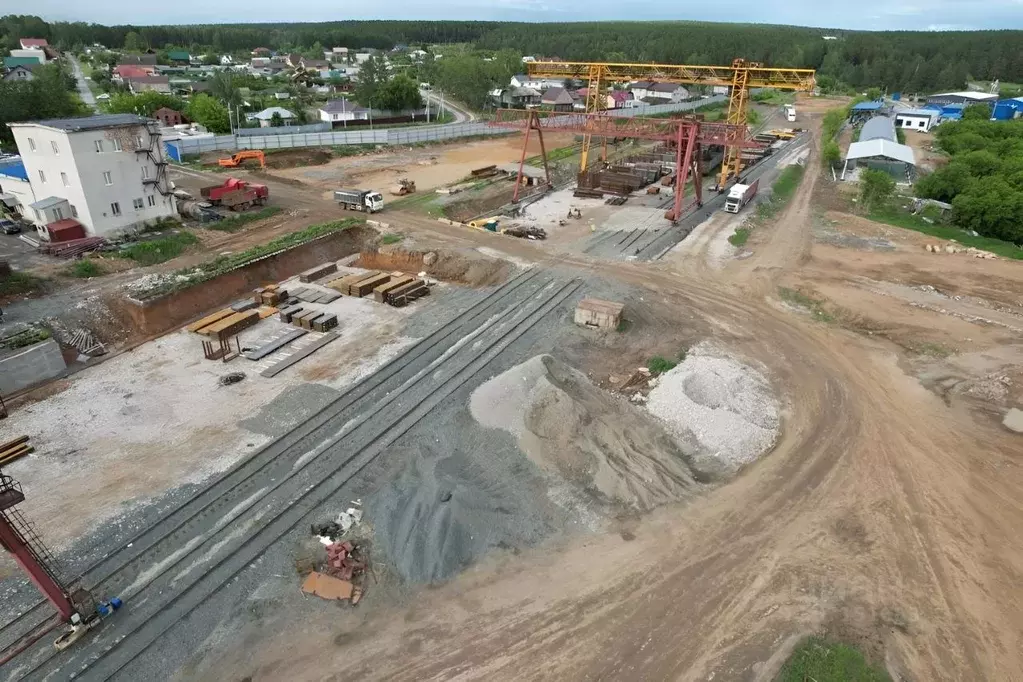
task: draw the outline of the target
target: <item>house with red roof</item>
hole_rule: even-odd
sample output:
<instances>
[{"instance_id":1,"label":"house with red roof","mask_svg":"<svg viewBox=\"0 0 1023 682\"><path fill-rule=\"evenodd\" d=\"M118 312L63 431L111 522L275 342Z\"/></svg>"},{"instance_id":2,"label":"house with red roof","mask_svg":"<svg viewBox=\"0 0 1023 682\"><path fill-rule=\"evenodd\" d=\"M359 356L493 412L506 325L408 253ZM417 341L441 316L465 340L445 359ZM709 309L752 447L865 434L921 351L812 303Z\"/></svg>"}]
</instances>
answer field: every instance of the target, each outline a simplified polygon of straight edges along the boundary
<instances>
[{"instance_id":1,"label":"house with red roof","mask_svg":"<svg viewBox=\"0 0 1023 682\"><path fill-rule=\"evenodd\" d=\"M46 39L38 38L20 38L20 45L22 49L41 49L49 45Z\"/></svg>"},{"instance_id":2,"label":"house with red roof","mask_svg":"<svg viewBox=\"0 0 1023 682\"><path fill-rule=\"evenodd\" d=\"M137 65L122 64L113 68L113 79L123 81L134 79L144 78L156 75L156 70L155 66L145 65Z\"/></svg>"}]
</instances>

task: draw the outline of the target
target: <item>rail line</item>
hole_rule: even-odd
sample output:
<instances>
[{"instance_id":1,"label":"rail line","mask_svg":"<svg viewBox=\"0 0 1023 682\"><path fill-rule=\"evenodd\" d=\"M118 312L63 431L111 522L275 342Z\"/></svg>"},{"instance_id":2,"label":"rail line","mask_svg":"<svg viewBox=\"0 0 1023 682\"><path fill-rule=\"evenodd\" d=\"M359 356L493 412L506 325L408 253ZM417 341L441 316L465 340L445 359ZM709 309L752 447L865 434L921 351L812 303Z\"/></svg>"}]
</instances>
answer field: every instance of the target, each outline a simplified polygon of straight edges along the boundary
<instances>
[{"instance_id":1,"label":"rail line","mask_svg":"<svg viewBox=\"0 0 1023 682\"><path fill-rule=\"evenodd\" d=\"M354 384L327 405L260 450L237 463L170 511L155 524L122 543L118 549L96 561L83 571L78 580L90 584L106 581L124 566L113 566L120 559L130 562L150 548L173 535L200 514L226 505L225 496L238 492L249 480L275 462L284 453L311 439L341 413L432 352L440 352L456 336L479 325L479 318L490 313L511 297L511 306L519 299L513 295L537 280L540 270L530 268L460 313L442 326L410 347L403 355ZM19 624L24 626L33 615L45 611L48 603L40 600L0 628L0 638L8 638ZM22 628L13 638L32 631L48 619L49 614L44 614L42 619ZM151 541L145 542L171 523L176 524ZM186 513L197 504L202 505L190 514Z\"/></svg>"},{"instance_id":2,"label":"rail line","mask_svg":"<svg viewBox=\"0 0 1023 682\"><path fill-rule=\"evenodd\" d=\"M174 555L172 562L160 565L158 573L147 575L134 594L149 591L133 607L130 599L125 610L72 655L72 659L64 662L79 676L93 669L100 661L109 660L111 671L99 674L105 679L116 674L146 650L174 625L197 608L299 524L309 519L326 501L397 439L409 431L451 394L459 389L581 287L579 279L560 283L551 279L526 306L521 306L506 319L499 320L480 329L452 351L435 360L404 383L400 401L385 397L365 411L355 423L347 424L333 445L343 446L331 457L320 459L326 448L302 467L321 462L325 471L310 472L305 481L290 477L288 490L279 485L261 499L264 500L280 488L280 510L257 509L253 503L243 513L256 510L248 521L260 526L249 536L240 528L245 539L229 550L212 567L199 565L211 560L217 552L232 543L232 533L219 537L229 528L238 532L241 513L219 526L203 540ZM58 656L54 653L23 674L27 676L41 672ZM168 579L170 572L205 551L205 556ZM177 587L190 573L195 577L189 584ZM425 388L426 394L418 399L414 387ZM140 622L129 625L133 617Z\"/></svg>"}]
</instances>

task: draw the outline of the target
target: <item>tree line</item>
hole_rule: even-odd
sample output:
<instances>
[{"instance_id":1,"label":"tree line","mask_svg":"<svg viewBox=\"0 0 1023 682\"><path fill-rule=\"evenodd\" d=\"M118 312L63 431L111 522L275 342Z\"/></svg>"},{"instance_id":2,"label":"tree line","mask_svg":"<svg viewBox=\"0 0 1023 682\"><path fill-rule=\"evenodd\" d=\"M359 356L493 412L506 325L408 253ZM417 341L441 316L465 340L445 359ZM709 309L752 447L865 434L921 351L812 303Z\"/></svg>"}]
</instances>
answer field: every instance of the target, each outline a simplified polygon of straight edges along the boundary
<instances>
[{"instance_id":1,"label":"tree line","mask_svg":"<svg viewBox=\"0 0 1023 682\"><path fill-rule=\"evenodd\" d=\"M469 21L355 21L291 24L223 24L180 26L106 26L76 22L45 22L37 17L11 15L0 18L0 41L9 48L15 46L19 37L42 37L63 48L99 43L111 48L142 47L157 49L172 45L188 49L236 52L262 47L280 50L305 51L316 45L388 49L397 44L420 45L462 43L489 54L508 49L520 55L538 55L565 59L707 64L727 64L739 57L773 66L817 69L825 89L880 87L893 91L918 92L964 88L968 79L1023 82L1023 31L929 32L865 32L781 26L690 22L627 22L529 23Z\"/></svg>"}]
</instances>

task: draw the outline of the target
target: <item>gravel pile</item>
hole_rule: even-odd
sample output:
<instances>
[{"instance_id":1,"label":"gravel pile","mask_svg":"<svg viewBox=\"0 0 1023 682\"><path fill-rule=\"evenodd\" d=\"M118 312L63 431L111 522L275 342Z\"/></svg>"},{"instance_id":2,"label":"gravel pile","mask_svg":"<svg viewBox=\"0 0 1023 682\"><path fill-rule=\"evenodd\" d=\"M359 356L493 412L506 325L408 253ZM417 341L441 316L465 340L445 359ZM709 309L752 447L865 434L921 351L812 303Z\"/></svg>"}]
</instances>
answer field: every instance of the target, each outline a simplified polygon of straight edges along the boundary
<instances>
[{"instance_id":1,"label":"gravel pile","mask_svg":"<svg viewBox=\"0 0 1023 682\"><path fill-rule=\"evenodd\" d=\"M720 474L733 473L771 448L779 435L779 405L766 378L757 371L701 343L690 352L685 361L661 376L657 385L650 393L647 406L651 413L662 420L673 434L687 441L694 435L702 452L698 460L705 466L717 463Z\"/></svg>"},{"instance_id":2,"label":"gravel pile","mask_svg":"<svg viewBox=\"0 0 1023 682\"><path fill-rule=\"evenodd\" d=\"M611 395L592 384L586 376L552 357L545 355L535 357L493 378L476 389L470 400L470 412L481 425L509 432L529 459L550 476L552 484L559 486L564 484L596 497L597 501L644 510L685 497L698 487L686 458L695 448L693 443L676 442L655 420L620 397Z\"/></svg>"}]
</instances>

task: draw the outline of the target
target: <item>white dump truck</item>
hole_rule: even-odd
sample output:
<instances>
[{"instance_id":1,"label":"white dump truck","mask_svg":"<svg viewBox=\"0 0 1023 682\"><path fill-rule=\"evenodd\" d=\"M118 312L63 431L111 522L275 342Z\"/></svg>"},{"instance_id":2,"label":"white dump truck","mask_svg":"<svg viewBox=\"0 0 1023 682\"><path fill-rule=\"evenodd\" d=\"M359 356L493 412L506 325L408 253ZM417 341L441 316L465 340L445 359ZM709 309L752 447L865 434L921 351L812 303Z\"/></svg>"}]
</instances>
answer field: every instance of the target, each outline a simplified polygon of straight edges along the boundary
<instances>
[{"instance_id":1,"label":"white dump truck","mask_svg":"<svg viewBox=\"0 0 1023 682\"><path fill-rule=\"evenodd\" d=\"M731 187L725 201L724 211L731 213L739 213L756 195L759 185L759 179L750 184L736 184Z\"/></svg>"},{"instance_id":2,"label":"white dump truck","mask_svg":"<svg viewBox=\"0 0 1023 682\"><path fill-rule=\"evenodd\" d=\"M373 190L351 189L343 189L334 191L334 198L341 207L348 210L362 211L371 213L375 213L383 208L384 202L382 194Z\"/></svg>"}]
</instances>

